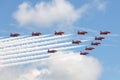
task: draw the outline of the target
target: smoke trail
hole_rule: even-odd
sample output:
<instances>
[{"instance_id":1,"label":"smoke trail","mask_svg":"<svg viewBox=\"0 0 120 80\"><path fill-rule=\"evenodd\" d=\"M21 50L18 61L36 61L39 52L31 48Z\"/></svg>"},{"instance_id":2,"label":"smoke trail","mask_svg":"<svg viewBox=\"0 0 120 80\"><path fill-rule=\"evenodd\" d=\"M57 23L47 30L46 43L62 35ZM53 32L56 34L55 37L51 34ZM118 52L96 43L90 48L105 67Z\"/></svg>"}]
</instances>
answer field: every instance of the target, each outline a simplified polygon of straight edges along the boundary
<instances>
[{"instance_id":1,"label":"smoke trail","mask_svg":"<svg viewBox=\"0 0 120 80\"><path fill-rule=\"evenodd\" d=\"M32 52L27 52L18 54L14 54L10 55L0 56L0 59L4 59L9 58L22 56L35 54L33 55L43 53L48 51L46 50L39 50L37 51L32 51L34 52L30 51ZM66 50L70 49L77 48L85 46L86 45L80 45L76 46L71 46L58 48L55 48L55 50Z\"/></svg>"},{"instance_id":2,"label":"smoke trail","mask_svg":"<svg viewBox=\"0 0 120 80\"><path fill-rule=\"evenodd\" d=\"M0 49L0 51L3 51L1 52L6 51L11 51L12 50L13 51L14 50L26 48L31 47L43 45L47 44L54 43L67 40L70 38L61 38L63 39L58 39L45 41L41 42L37 42L33 43L35 42L23 45L21 45L9 47L3 50L4 49ZM1 55L1 54L0 53L0 55Z\"/></svg>"},{"instance_id":3,"label":"smoke trail","mask_svg":"<svg viewBox=\"0 0 120 80\"><path fill-rule=\"evenodd\" d=\"M4 38L0 40L2 42L7 42L12 40L21 39L19 38L24 38L26 36L17 36L19 37L15 37L5 38L4 40Z\"/></svg>"},{"instance_id":4,"label":"smoke trail","mask_svg":"<svg viewBox=\"0 0 120 80\"><path fill-rule=\"evenodd\" d=\"M41 38L39 41L52 39L58 38L62 38L70 36L70 34L66 35L60 36L54 36L45 38ZM9 52L6 51L4 52L0 52L3 54L12 53L16 51L10 51L12 52L7 51ZM29 42L28 40L27 42ZM13 44L12 43L12 45L13 45ZM3 45L3 47L4 47L4 46Z\"/></svg>"},{"instance_id":5,"label":"smoke trail","mask_svg":"<svg viewBox=\"0 0 120 80\"><path fill-rule=\"evenodd\" d=\"M7 41L7 42L2 42L2 43L0 43L2 46L0 46L0 47L9 47L9 46L13 46L14 45L24 44L24 43L32 42L32 39L35 39L38 40L39 38L43 38L49 36L50 34L47 35L43 35L38 37L27 37L27 38L20 38L20 39L15 39L15 40ZM37 39L38 38L38 39Z\"/></svg>"},{"instance_id":6,"label":"smoke trail","mask_svg":"<svg viewBox=\"0 0 120 80\"><path fill-rule=\"evenodd\" d=\"M47 61L47 60L57 59L57 58L65 58L65 57L70 57L67 55L63 57L63 56L59 56L57 57L56 55L55 57L51 57L51 58L42 58L42 59L31 59L32 60L22 61L22 62L16 62L16 63L7 63L7 64L2 64L2 65L0 65L0 67L10 67L10 66L23 65L23 64L34 63L34 62L39 62L39 61ZM49 56L53 54L46 54L46 56ZM13 61L16 61L17 59L14 59ZM59 53L56 53L56 54L59 54ZM25 58L22 58L24 60ZM37 57L36 55L35 57ZM20 58L18 60L20 60ZM44 55L45 56L45 55ZM32 56L31 56L32 57ZM26 57L27 58L27 57ZM34 58L34 57L33 58Z\"/></svg>"},{"instance_id":7,"label":"smoke trail","mask_svg":"<svg viewBox=\"0 0 120 80\"><path fill-rule=\"evenodd\" d=\"M15 64L23 63L21 62L20 62L14 63L16 62L12 63L7 63L8 62L15 61L26 60L22 62L26 62L27 59L29 63L29 58L30 60L33 59L43 57L51 55L52 54L45 54L43 55L37 55L31 56L27 56L20 58L15 58L3 60L1 60L1 63L6 63L8 64L1 64L3 65L12 64L16 63ZM64 47L65 49L64 50L72 49L73 48L83 47L83 45L81 46L74 46L68 47ZM58 50L63 50L63 49L64 48L59 48L57 49L56 47L56 50L60 51ZM42 51L40 52L42 53L47 51L48 50L44 50Z\"/></svg>"}]
</instances>

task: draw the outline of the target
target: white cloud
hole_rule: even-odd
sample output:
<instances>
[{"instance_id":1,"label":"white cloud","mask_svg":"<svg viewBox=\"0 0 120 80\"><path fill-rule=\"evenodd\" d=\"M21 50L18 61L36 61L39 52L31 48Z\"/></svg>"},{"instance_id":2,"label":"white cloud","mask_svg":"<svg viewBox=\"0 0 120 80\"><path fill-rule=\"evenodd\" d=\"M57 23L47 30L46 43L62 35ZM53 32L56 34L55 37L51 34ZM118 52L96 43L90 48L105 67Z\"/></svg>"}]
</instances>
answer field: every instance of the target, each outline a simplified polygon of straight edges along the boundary
<instances>
[{"instance_id":1,"label":"white cloud","mask_svg":"<svg viewBox=\"0 0 120 80\"><path fill-rule=\"evenodd\" d=\"M104 11L106 7L106 5L105 7L106 3L101 3L103 4L99 4L98 9L102 11Z\"/></svg>"},{"instance_id":2,"label":"white cloud","mask_svg":"<svg viewBox=\"0 0 120 80\"><path fill-rule=\"evenodd\" d=\"M85 13L90 6L88 5L90 4L86 4L81 7L82 8L75 9L74 7L69 1L65 0L51 0L51 2L47 3L49 2L41 2L35 5L36 6L31 6L30 3L26 2L25 2L21 4L20 4L18 9L13 15L13 16L21 26L29 25L31 24L37 26L49 26L55 24L70 24L70 23L72 24L73 23L81 17L83 13Z\"/></svg>"},{"instance_id":3,"label":"white cloud","mask_svg":"<svg viewBox=\"0 0 120 80\"><path fill-rule=\"evenodd\" d=\"M97 10L103 11L107 10L106 9L107 2L106 1L94 0L94 4L95 3L97 8L99 9Z\"/></svg>"},{"instance_id":4,"label":"white cloud","mask_svg":"<svg viewBox=\"0 0 120 80\"><path fill-rule=\"evenodd\" d=\"M24 71L23 68L16 66L18 67L10 67L4 68L0 68L0 74L1 72L0 79L1 80L17 80L17 79L23 72Z\"/></svg>"},{"instance_id":5,"label":"white cloud","mask_svg":"<svg viewBox=\"0 0 120 80\"><path fill-rule=\"evenodd\" d=\"M26 73L22 73L25 75L20 76L19 80L37 80L34 78L36 78L40 75L40 71L36 69L33 69L29 71Z\"/></svg>"},{"instance_id":6,"label":"white cloud","mask_svg":"<svg viewBox=\"0 0 120 80\"><path fill-rule=\"evenodd\" d=\"M30 68L29 71L27 71L21 75L20 75L19 79L16 80L98 80L99 77L101 72L101 66L99 62L95 58L86 56L80 56L79 54L71 53L70 51L70 54L65 54L61 53L57 54L53 54L50 58L54 58L46 62L44 62L44 66L46 66L45 69L43 69L39 70L34 67L35 68ZM40 66L41 65L36 65L36 66ZM35 66L35 64L33 65Z\"/></svg>"},{"instance_id":7,"label":"white cloud","mask_svg":"<svg viewBox=\"0 0 120 80\"><path fill-rule=\"evenodd\" d=\"M42 1L38 3L33 6L29 3L27 2L23 2L23 3L19 5L18 10L15 11L13 15L14 19L18 22L20 26L24 26L31 25L39 27L50 27L54 25L55 25L59 28L62 29L66 27L66 25L69 30L74 22L75 22L79 19L81 19L85 13L86 14L89 10L89 9L97 7L96 8L101 11L105 11L106 6L106 2L105 1L95 0L94 0L89 3L84 4L80 7L76 9L73 4L72 4L67 0L52 0L49 2L44 2Z\"/></svg>"}]
</instances>

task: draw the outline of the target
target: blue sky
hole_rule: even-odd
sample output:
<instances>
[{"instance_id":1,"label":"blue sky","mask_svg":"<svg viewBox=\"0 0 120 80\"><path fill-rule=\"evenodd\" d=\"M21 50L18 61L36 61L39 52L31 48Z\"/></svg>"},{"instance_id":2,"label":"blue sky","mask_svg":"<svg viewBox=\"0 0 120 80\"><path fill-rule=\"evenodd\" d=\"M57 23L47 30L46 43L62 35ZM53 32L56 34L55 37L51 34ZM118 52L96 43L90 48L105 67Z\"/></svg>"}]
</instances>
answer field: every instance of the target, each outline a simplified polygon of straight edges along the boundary
<instances>
[{"instance_id":1,"label":"blue sky","mask_svg":"<svg viewBox=\"0 0 120 80\"><path fill-rule=\"evenodd\" d=\"M120 62L119 64L120 58L119 59L120 53L119 49L120 47L120 25L120 15L119 17L120 11L119 9L120 5L119 6L120 1L118 0L115 1L111 0L95 0L98 1L98 2L94 4L93 1L94 0L66 0L69 2L73 5L75 10L76 10L87 3L90 5L88 9L83 13L79 19L77 19L70 24L72 27L73 31L79 29L86 29L93 30L99 32L100 30L105 31L110 31L111 33L111 35L105 36L106 38L107 39L103 40L101 45L97 47L95 47L97 48L89 53L91 53L90 56L92 56L98 59L102 65L103 69L103 71L99 80L120 80ZM33 24L31 26L31 24L20 26L19 22L17 20L13 15L18 9L18 6L24 2L28 2L29 3L33 6L38 3L42 1L48 2L52 0L14 0L9 1L1 0L0 3L0 36L7 37L8 37L11 32L16 32L20 33L24 35L28 35L33 31L39 31L43 32L43 34L54 32L56 29L66 31L67 33L66 29L69 28L71 29L71 27L67 27L64 29L57 29L60 27L57 25L61 24L59 22L51 25L53 27L49 27L45 25L37 26ZM104 7L101 9L98 8L99 4L103 5ZM64 23L60 25L62 26L65 25L65 26L69 26L68 24L64 24ZM95 36L99 34L94 33L93 35ZM45 27L40 27L43 26ZM81 50L83 50L82 48Z\"/></svg>"}]
</instances>

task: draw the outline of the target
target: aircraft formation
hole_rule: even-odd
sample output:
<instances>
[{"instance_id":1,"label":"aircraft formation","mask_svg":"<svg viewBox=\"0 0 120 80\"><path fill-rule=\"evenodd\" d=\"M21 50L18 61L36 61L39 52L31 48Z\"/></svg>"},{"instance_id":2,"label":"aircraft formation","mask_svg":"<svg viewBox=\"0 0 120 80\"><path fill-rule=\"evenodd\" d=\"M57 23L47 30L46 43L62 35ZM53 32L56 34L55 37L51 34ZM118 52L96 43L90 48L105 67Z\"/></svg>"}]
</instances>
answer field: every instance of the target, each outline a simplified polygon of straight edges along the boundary
<instances>
[{"instance_id":1,"label":"aircraft formation","mask_svg":"<svg viewBox=\"0 0 120 80\"><path fill-rule=\"evenodd\" d=\"M100 33L98 34L103 35L107 35L111 33L108 31L100 31ZM87 31L78 31L77 34L80 35L84 35L88 33ZM17 37L21 35L18 33L12 33L11 32L10 37ZM83 42L79 40L72 40L72 44L79 44ZM37 32L32 32L32 34L30 35L35 36L39 36L43 33ZM61 31L56 32L56 30L54 34L57 35L62 35L66 33ZM101 40L105 39L105 37L99 36L98 36L94 38L96 39L94 40ZM102 43L95 41L97 42L92 42L91 45L96 46L97 46ZM96 48L93 47L86 47L85 50L92 50ZM48 50L48 53L53 53L57 52L57 50ZM90 53L87 52L81 52L80 55L86 55Z\"/></svg>"},{"instance_id":2,"label":"aircraft formation","mask_svg":"<svg viewBox=\"0 0 120 80\"><path fill-rule=\"evenodd\" d=\"M52 53L56 53L60 51L64 51L66 50L78 48L83 47L86 45L82 45L85 41L81 39L76 39L78 40L73 39L69 41L68 41L71 35L72 34L66 34L65 32L61 31L55 31L54 34L51 35L51 34L44 35L40 32L32 32L30 37L25 37L18 33L11 33L9 36L11 37L4 39L0 39L0 63L2 63L5 65L3 66L13 65L24 64L28 63L42 60L41 57L43 57L51 55ZM90 43L90 46L86 46L84 49L84 51L80 51L80 53L78 54L85 56L89 54L89 50L90 51L95 49L95 46L99 46L100 45L102 40L105 39L105 36L102 35L107 35L111 33L108 31L100 31L98 36L93 37L93 40L95 40ZM78 31L77 33L76 31L76 36L80 37L89 34L89 32L85 31ZM31 59L41 58L38 60L33 60ZM43 54L44 53L46 54Z\"/></svg>"}]
</instances>

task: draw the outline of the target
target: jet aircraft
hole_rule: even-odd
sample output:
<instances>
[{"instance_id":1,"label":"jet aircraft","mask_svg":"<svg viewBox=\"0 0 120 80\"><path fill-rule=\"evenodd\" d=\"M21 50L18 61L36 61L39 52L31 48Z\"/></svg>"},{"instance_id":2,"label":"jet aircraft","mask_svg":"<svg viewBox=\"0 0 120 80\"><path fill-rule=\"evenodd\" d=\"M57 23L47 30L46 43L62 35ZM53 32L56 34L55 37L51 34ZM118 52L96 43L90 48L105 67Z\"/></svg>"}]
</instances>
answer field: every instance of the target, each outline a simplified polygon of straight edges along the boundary
<instances>
[{"instance_id":1,"label":"jet aircraft","mask_svg":"<svg viewBox=\"0 0 120 80\"><path fill-rule=\"evenodd\" d=\"M48 53L53 53L57 52L57 50L48 50Z\"/></svg>"},{"instance_id":2,"label":"jet aircraft","mask_svg":"<svg viewBox=\"0 0 120 80\"><path fill-rule=\"evenodd\" d=\"M96 48L93 47L86 47L85 50L92 50Z\"/></svg>"},{"instance_id":3,"label":"jet aircraft","mask_svg":"<svg viewBox=\"0 0 120 80\"><path fill-rule=\"evenodd\" d=\"M17 33L16 33L11 33L10 36L13 37L17 37L21 35Z\"/></svg>"},{"instance_id":4,"label":"jet aircraft","mask_svg":"<svg viewBox=\"0 0 120 80\"><path fill-rule=\"evenodd\" d=\"M32 32L32 36L38 36L42 34L39 32Z\"/></svg>"},{"instance_id":5,"label":"jet aircraft","mask_svg":"<svg viewBox=\"0 0 120 80\"><path fill-rule=\"evenodd\" d=\"M83 31L78 31L77 34L80 35L84 35L88 33L89 32Z\"/></svg>"},{"instance_id":6,"label":"jet aircraft","mask_svg":"<svg viewBox=\"0 0 120 80\"><path fill-rule=\"evenodd\" d=\"M80 52L80 55L86 55L90 53L87 52Z\"/></svg>"},{"instance_id":7,"label":"jet aircraft","mask_svg":"<svg viewBox=\"0 0 120 80\"><path fill-rule=\"evenodd\" d=\"M99 36L101 37L95 37L95 40L102 40L106 38Z\"/></svg>"},{"instance_id":8,"label":"jet aircraft","mask_svg":"<svg viewBox=\"0 0 120 80\"><path fill-rule=\"evenodd\" d=\"M104 32L100 31L100 35L106 35L111 33L108 31L102 31Z\"/></svg>"},{"instance_id":9,"label":"jet aircraft","mask_svg":"<svg viewBox=\"0 0 120 80\"><path fill-rule=\"evenodd\" d=\"M60 32L56 32L56 30L54 34L57 35L63 35L65 33L61 31Z\"/></svg>"},{"instance_id":10,"label":"jet aircraft","mask_svg":"<svg viewBox=\"0 0 120 80\"><path fill-rule=\"evenodd\" d=\"M98 42L92 42L91 45L96 45L96 46L102 43Z\"/></svg>"},{"instance_id":11,"label":"jet aircraft","mask_svg":"<svg viewBox=\"0 0 120 80\"><path fill-rule=\"evenodd\" d=\"M79 44L83 41L78 40L74 40L73 39L72 44Z\"/></svg>"}]
</instances>

